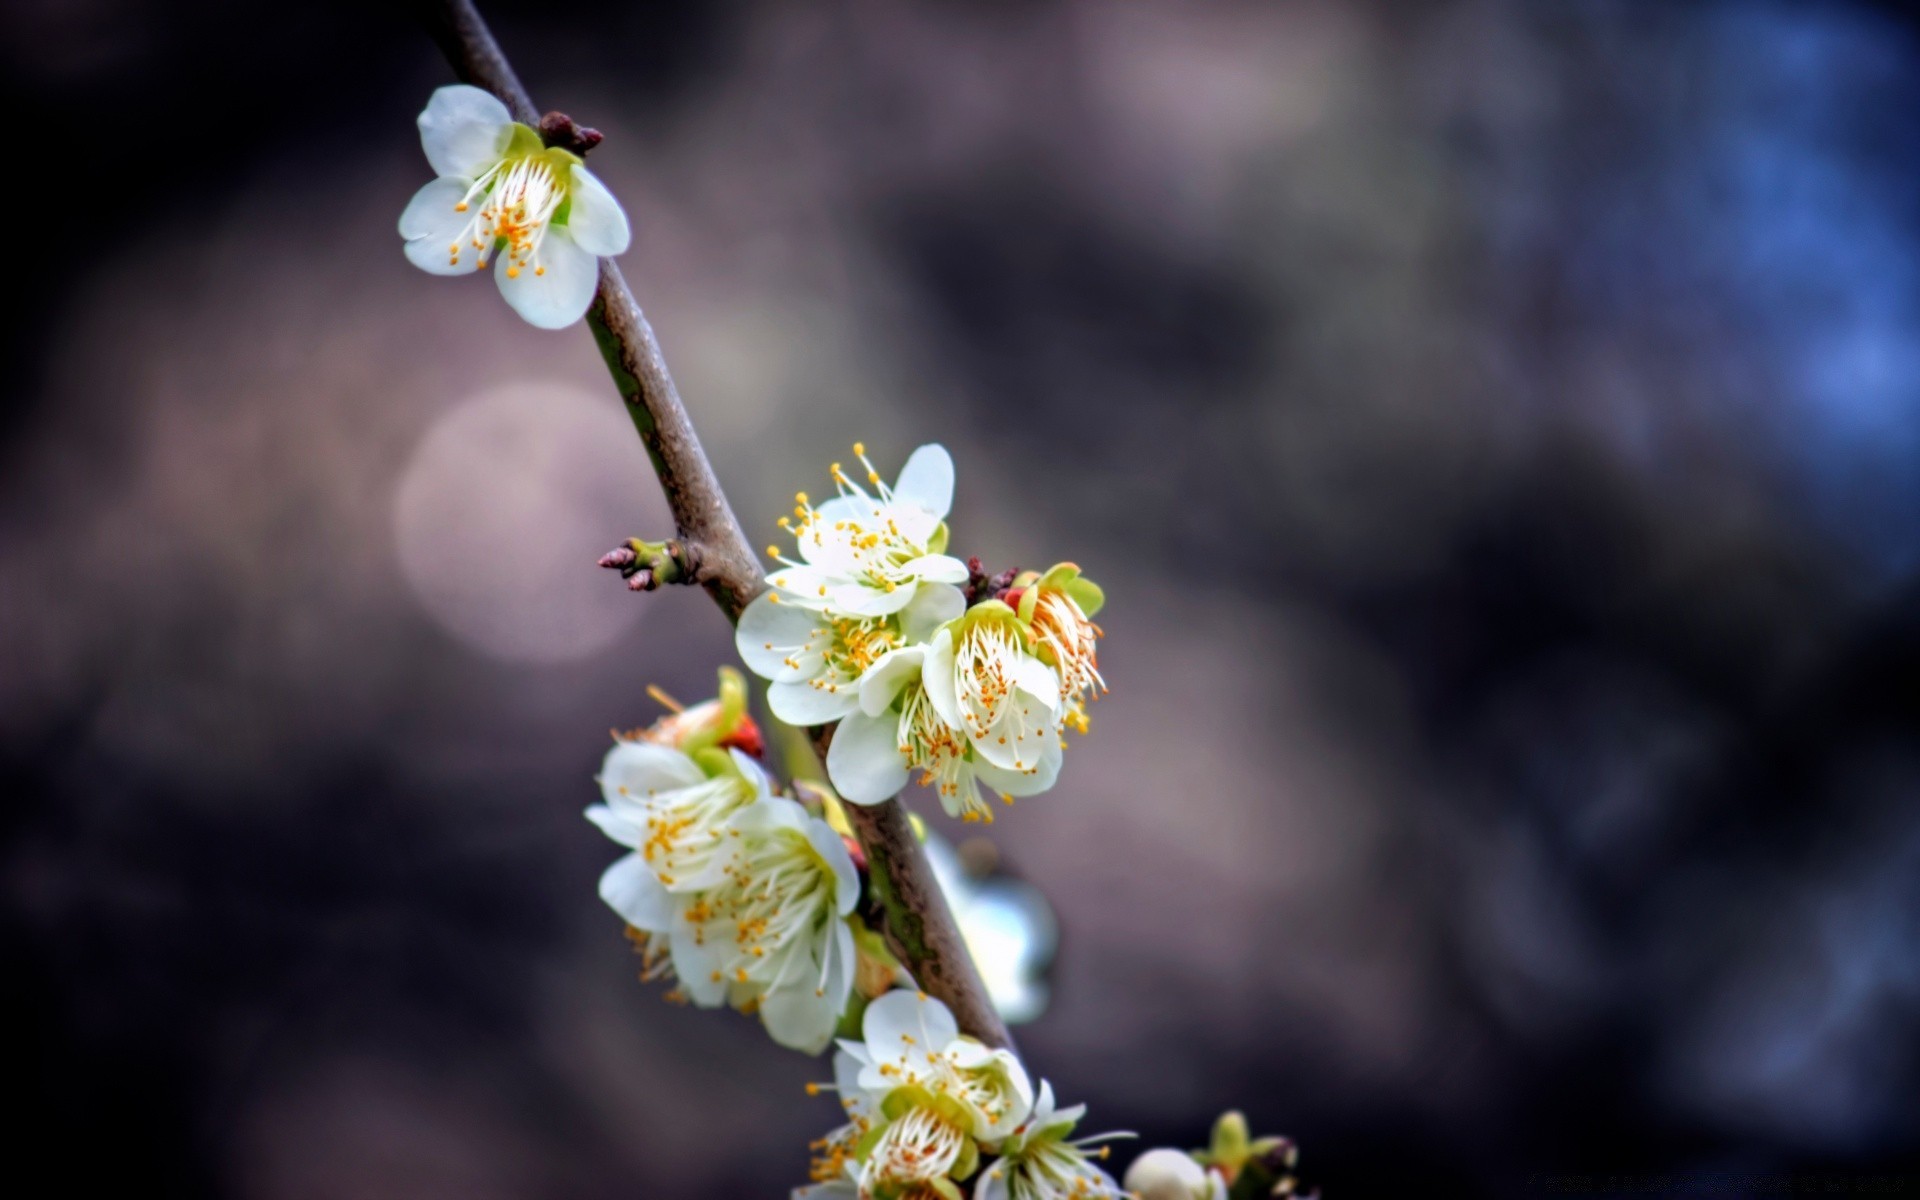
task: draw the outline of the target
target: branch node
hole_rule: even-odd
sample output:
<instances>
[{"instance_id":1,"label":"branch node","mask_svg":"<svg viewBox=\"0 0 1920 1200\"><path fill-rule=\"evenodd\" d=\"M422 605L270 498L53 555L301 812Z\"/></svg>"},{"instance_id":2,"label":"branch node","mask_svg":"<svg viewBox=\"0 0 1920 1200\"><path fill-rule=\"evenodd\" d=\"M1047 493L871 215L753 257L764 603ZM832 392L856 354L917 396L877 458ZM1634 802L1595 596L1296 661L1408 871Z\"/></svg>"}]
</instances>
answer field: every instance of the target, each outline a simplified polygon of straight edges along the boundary
<instances>
[{"instance_id":1,"label":"branch node","mask_svg":"<svg viewBox=\"0 0 1920 1200\"><path fill-rule=\"evenodd\" d=\"M698 543L671 538L657 543L633 538L604 554L597 560L600 567L619 571L630 590L637 592L650 591L667 584L689 584L698 582L698 570L702 557Z\"/></svg>"},{"instance_id":2,"label":"branch node","mask_svg":"<svg viewBox=\"0 0 1920 1200\"><path fill-rule=\"evenodd\" d=\"M554 110L545 114L539 121L538 130L546 146L563 149L583 157L603 141L604 135L596 129L581 125L568 115Z\"/></svg>"}]
</instances>

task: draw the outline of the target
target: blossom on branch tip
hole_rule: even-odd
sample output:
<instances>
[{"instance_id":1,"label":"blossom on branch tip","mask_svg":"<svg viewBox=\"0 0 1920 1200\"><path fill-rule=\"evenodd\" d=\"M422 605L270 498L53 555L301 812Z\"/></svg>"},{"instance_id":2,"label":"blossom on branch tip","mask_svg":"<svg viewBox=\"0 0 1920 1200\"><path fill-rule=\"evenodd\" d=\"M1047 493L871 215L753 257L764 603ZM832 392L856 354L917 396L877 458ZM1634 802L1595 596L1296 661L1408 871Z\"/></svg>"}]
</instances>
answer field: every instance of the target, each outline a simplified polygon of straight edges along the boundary
<instances>
[{"instance_id":1,"label":"blossom on branch tip","mask_svg":"<svg viewBox=\"0 0 1920 1200\"><path fill-rule=\"evenodd\" d=\"M598 258L624 253L631 239L627 219L617 200L573 152L545 145L538 131L514 121L504 104L483 89L461 84L437 88L418 120L423 148L437 178L417 191L398 222L408 260L437 276L470 274L493 263L496 283L509 305L526 321L540 328L561 328L579 321L590 306L598 284Z\"/></svg>"}]
</instances>

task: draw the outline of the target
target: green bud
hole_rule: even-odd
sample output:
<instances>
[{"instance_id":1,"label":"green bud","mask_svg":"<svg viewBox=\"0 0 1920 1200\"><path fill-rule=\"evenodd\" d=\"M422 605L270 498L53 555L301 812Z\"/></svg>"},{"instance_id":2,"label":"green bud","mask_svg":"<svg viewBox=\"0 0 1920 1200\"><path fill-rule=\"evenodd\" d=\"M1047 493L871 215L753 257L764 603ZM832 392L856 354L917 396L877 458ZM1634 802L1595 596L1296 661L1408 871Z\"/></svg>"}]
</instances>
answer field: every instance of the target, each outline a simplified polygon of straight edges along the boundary
<instances>
[{"instance_id":1,"label":"green bud","mask_svg":"<svg viewBox=\"0 0 1920 1200\"><path fill-rule=\"evenodd\" d=\"M1236 1110L1229 1110L1220 1117L1213 1128L1211 1143L1205 1159L1209 1164L1223 1169L1231 1179L1251 1155L1249 1128L1244 1115Z\"/></svg>"}]
</instances>

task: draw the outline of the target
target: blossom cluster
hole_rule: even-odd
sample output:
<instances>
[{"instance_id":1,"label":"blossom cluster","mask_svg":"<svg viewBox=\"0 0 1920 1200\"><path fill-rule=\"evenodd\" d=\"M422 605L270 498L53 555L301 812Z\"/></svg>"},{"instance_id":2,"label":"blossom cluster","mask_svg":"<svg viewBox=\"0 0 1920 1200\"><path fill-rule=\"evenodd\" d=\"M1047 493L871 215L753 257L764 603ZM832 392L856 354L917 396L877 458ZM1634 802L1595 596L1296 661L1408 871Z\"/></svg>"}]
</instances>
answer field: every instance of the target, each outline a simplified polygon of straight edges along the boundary
<instances>
[{"instance_id":1,"label":"blossom cluster","mask_svg":"<svg viewBox=\"0 0 1920 1200\"><path fill-rule=\"evenodd\" d=\"M758 730L746 714L744 680L724 671L720 697L669 716L649 729L618 737L598 776L603 799L585 815L630 852L603 873L600 895L627 923L644 956L646 978L676 977L676 994L702 1007L731 1006L758 1015L775 1042L815 1054L827 1046L851 994L857 963L853 909L859 894L859 877L842 836L792 798L776 795L755 756L760 750Z\"/></svg>"},{"instance_id":2,"label":"blossom cluster","mask_svg":"<svg viewBox=\"0 0 1920 1200\"><path fill-rule=\"evenodd\" d=\"M1067 729L1087 730L1087 704L1106 688L1098 669L1094 616L1103 602L1102 591L1070 564L1015 575L996 588L946 552L955 474L951 458L940 444L919 447L889 488L856 442L854 452L866 474L864 487L835 463L830 471L838 494L816 506L803 491L781 525L795 540L797 558L769 549L782 566L740 617L735 642L748 668L769 681L769 707L780 720L803 727L839 722L826 761L833 786L849 802L873 805L890 799L914 777L935 786L948 813L970 820L992 820L982 787L1008 799L1047 791L1059 776Z\"/></svg>"},{"instance_id":3,"label":"blossom cluster","mask_svg":"<svg viewBox=\"0 0 1920 1200\"><path fill-rule=\"evenodd\" d=\"M911 990L894 990L871 1002L862 1017L862 1041L842 1040L835 1056L833 1085L812 1085L809 1091L836 1091L847 1121L813 1144L812 1185L795 1190L795 1200L959 1200L961 1184L973 1179L973 1200L1096 1200L1122 1196L1118 1185L1097 1163L1108 1151L1095 1144L1123 1133L1071 1139L1085 1107L1057 1108L1051 1086L1043 1080L1037 1094L1016 1056L959 1034L952 1013L938 1000Z\"/></svg>"}]
</instances>

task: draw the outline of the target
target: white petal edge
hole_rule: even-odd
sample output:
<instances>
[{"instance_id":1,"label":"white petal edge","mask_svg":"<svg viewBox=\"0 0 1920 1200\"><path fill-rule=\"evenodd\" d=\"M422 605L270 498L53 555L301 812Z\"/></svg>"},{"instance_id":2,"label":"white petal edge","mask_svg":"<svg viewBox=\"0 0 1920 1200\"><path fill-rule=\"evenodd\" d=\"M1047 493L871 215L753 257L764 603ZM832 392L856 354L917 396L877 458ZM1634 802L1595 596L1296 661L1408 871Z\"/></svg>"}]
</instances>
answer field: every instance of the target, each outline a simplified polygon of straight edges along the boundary
<instances>
[{"instance_id":1,"label":"white petal edge","mask_svg":"<svg viewBox=\"0 0 1920 1200\"><path fill-rule=\"evenodd\" d=\"M404 252L409 262L430 274L446 276L469 274L479 269L479 253L461 237L472 215L455 209L469 188L469 180L453 177L441 177L430 182L417 191L403 211L398 224L399 232L406 241ZM456 258L452 248L457 246L458 254Z\"/></svg>"},{"instance_id":2,"label":"white petal edge","mask_svg":"<svg viewBox=\"0 0 1920 1200\"><path fill-rule=\"evenodd\" d=\"M909 774L907 760L897 744L897 721L889 714L873 718L856 711L841 721L828 752L827 765L831 782L843 798L853 803L868 805L881 803L893 797L906 786Z\"/></svg>"},{"instance_id":3,"label":"white petal edge","mask_svg":"<svg viewBox=\"0 0 1920 1200\"><path fill-rule=\"evenodd\" d=\"M771 591L754 598L742 613L736 632L736 648L746 666L757 675L774 682L789 682L807 678L804 670L787 665L788 657L800 661L801 648L811 643L825 629L825 621L815 611L776 598L776 593Z\"/></svg>"},{"instance_id":4,"label":"white petal edge","mask_svg":"<svg viewBox=\"0 0 1920 1200\"><path fill-rule=\"evenodd\" d=\"M768 689L769 706L776 717L787 724L805 728L838 720L859 709L860 690L853 684L840 685L835 692L808 682L783 681L771 683Z\"/></svg>"},{"instance_id":5,"label":"white petal edge","mask_svg":"<svg viewBox=\"0 0 1920 1200\"><path fill-rule=\"evenodd\" d=\"M570 208L567 226L575 242L583 249L596 256L609 257L624 253L630 242L630 231L626 215L617 200L599 179L583 166L575 165L571 171Z\"/></svg>"},{"instance_id":6,"label":"white petal edge","mask_svg":"<svg viewBox=\"0 0 1920 1200\"><path fill-rule=\"evenodd\" d=\"M966 607L964 594L956 587L945 583L923 582L918 588L913 599L901 613L902 630L909 644L919 644L929 640L936 629L963 614Z\"/></svg>"},{"instance_id":7,"label":"white petal edge","mask_svg":"<svg viewBox=\"0 0 1920 1200\"><path fill-rule=\"evenodd\" d=\"M661 885L640 855L636 853L624 856L605 871L600 880L599 893L604 902L632 926L653 933L669 932L673 922L677 902Z\"/></svg>"},{"instance_id":8,"label":"white petal edge","mask_svg":"<svg viewBox=\"0 0 1920 1200\"><path fill-rule=\"evenodd\" d=\"M936 442L918 447L904 464L893 490L894 501L922 509L943 520L951 509L955 475L951 457L944 447Z\"/></svg>"},{"instance_id":9,"label":"white petal edge","mask_svg":"<svg viewBox=\"0 0 1920 1200\"><path fill-rule=\"evenodd\" d=\"M772 990L761 998L760 1013L764 1027L775 1043L809 1054L820 1053L831 1040L838 1015L831 997L816 994L810 977Z\"/></svg>"},{"instance_id":10,"label":"white petal edge","mask_svg":"<svg viewBox=\"0 0 1920 1200\"><path fill-rule=\"evenodd\" d=\"M515 269L507 253L500 254L496 261L495 278L503 297L521 318L539 329L561 329L581 321L591 304L598 285L598 259L576 244L564 228L551 228L532 261L519 268L516 276L508 273Z\"/></svg>"},{"instance_id":11,"label":"white petal edge","mask_svg":"<svg viewBox=\"0 0 1920 1200\"><path fill-rule=\"evenodd\" d=\"M953 631L948 628L940 628L929 643L923 670L923 685L936 712L947 725L955 729L965 729L958 703L955 678L956 658Z\"/></svg>"},{"instance_id":12,"label":"white petal edge","mask_svg":"<svg viewBox=\"0 0 1920 1200\"><path fill-rule=\"evenodd\" d=\"M511 136L512 117L505 105L490 93L472 85L456 84L437 88L417 120L423 149L430 165L438 175L476 179L497 163Z\"/></svg>"},{"instance_id":13,"label":"white petal edge","mask_svg":"<svg viewBox=\"0 0 1920 1200\"><path fill-rule=\"evenodd\" d=\"M833 874L835 882L835 910L842 917L850 913L857 902L859 887L858 875L842 837L823 820L809 817L805 826L806 835L815 854L825 862Z\"/></svg>"},{"instance_id":14,"label":"white petal edge","mask_svg":"<svg viewBox=\"0 0 1920 1200\"><path fill-rule=\"evenodd\" d=\"M904 569L929 582L956 584L964 583L970 577L966 566L959 559L943 554L928 554L910 561Z\"/></svg>"},{"instance_id":15,"label":"white petal edge","mask_svg":"<svg viewBox=\"0 0 1920 1200\"><path fill-rule=\"evenodd\" d=\"M926 650L920 646L906 646L883 654L860 678L858 692L860 710L870 717L878 717L889 709L902 689L921 674Z\"/></svg>"},{"instance_id":16,"label":"white petal edge","mask_svg":"<svg viewBox=\"0 0 1920 1200\"><path fill-rule=\"evenodd\" d=\"M610 804L620 800L645 801L649 796L705 782L706 775L694 761L679 750L649 742L619 741L606 753L598 777L603 796Z\"/></svg>"}]
</instances>

